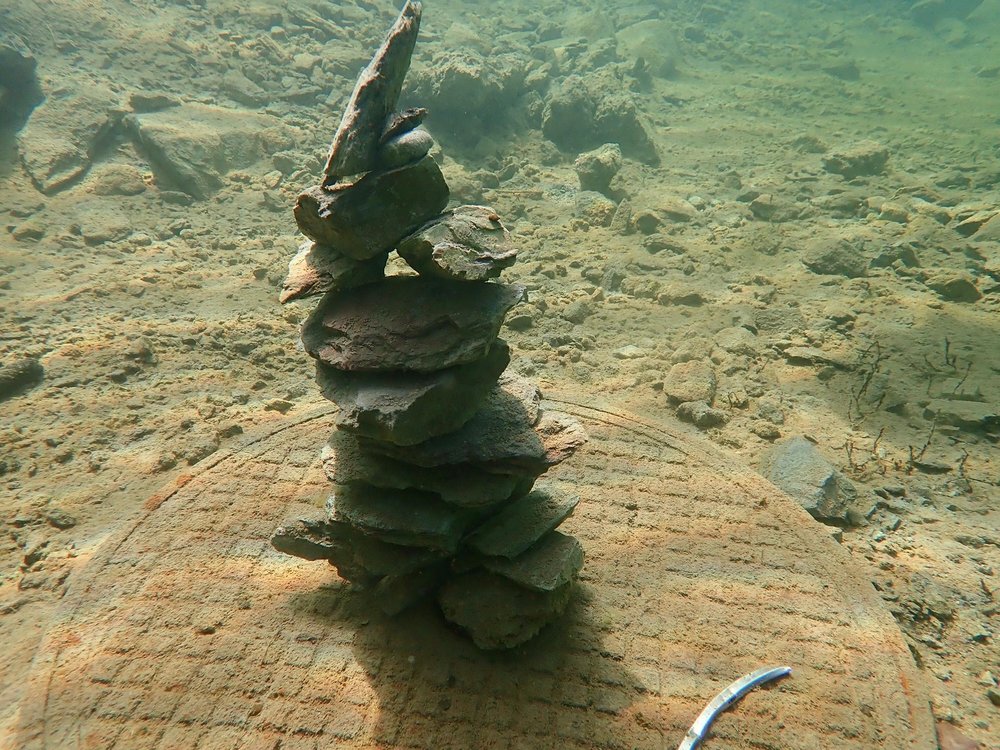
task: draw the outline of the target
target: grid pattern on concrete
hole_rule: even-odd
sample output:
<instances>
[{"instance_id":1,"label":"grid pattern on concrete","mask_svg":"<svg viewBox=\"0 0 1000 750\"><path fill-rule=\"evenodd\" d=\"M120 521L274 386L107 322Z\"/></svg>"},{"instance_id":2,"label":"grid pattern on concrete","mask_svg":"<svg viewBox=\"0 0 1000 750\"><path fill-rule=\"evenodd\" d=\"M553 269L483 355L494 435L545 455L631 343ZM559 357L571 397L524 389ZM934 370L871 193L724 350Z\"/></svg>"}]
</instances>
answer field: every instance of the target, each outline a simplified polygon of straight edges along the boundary
<instances>
[{"instance_id":1,"label":"grid pattern on concrete","mask_svg":"<svg viewBox=\"0 0 1000 750\"><path fill-rule=\"evenodd\" d=\"M41 647L22 709L17 746L27 750L91 748L145 749L452 748L590 748L658 750L675 747L702 706L731 680L762 665L788 664L795 673L774 687L754 692L716 722L706 750L839 748L929 750L934 747L930 715L901 637L874 593L820 526L770 485L688 436L620 413L564 401L555 405L582 418L592 438L585 449L550 476L582 495L581 506L564 527L583 542L588 555L579 589L563 621L514 654L483 654L449 629L430 605L386 619L324 566L279 555L268 546L269 533L287 514L322 503L328 490L317 455L333 424L330 410L321 410L251 440L150 500L147 515L104 545L72 584L61 613Z\"/></svg>"}]
</instances>

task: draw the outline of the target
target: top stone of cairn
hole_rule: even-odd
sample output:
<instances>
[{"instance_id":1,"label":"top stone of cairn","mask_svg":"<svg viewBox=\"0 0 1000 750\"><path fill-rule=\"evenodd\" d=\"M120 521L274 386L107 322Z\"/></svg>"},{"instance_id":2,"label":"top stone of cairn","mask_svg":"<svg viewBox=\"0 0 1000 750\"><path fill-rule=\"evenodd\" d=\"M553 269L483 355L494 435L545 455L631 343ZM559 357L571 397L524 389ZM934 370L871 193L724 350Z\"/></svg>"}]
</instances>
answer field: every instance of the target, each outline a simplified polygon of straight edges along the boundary
<instances>
[{"instance_id":1,"label":"top stone of cairn","mask_svg":"<svg viewBox=\"0 0 1000 750\"><path fill-rule=\"evenodd\" d=\"M378 150L391 114L395 111L417 38L422 9L421 3L408 0L384 41L368 65L360 74L333 141L325 169L326 184L331 184L339 178L369 171L376 167Z\"/></svg>"}]
</instances>

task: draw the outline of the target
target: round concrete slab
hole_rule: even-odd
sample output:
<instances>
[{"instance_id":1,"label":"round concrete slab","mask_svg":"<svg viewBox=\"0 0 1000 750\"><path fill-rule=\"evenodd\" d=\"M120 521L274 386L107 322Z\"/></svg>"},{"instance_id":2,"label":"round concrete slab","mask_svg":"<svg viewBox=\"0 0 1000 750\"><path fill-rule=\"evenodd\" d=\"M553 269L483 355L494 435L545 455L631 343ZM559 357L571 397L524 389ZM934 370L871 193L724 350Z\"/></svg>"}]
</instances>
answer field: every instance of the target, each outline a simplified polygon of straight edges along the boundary
<instances>
[{"instance_id":1,"label":"round concrete slab","mask_svg":"<svg viewBox=\"0 0 1000 750\"><path fill-rule=\"evenodd\" d=\"M562 400L551 405L580 417L592 437L586 448L549 476L582 495L581 506L562 528L580 538L588 553L581 584L565 618L524 649L508 654L483 654L447 627L430 605L386 619L321 564L298 561L272 551L266 539L281 519L305 505L320 505L328 490L317 456L333 424L331 409L317 411L243 444L146 502L147 514L103 545L71 585L61 613L41 646L21 710L17 748L42 748L435 748L674 748L704 705L730 681L763 665L789 665L794 675L769 688L753 692L716 722L705 750L744 748L933 750L931 714L900 633L871 588L821 526L769 484L683 432L621 413Z\"/></svg>"}]
</instances>

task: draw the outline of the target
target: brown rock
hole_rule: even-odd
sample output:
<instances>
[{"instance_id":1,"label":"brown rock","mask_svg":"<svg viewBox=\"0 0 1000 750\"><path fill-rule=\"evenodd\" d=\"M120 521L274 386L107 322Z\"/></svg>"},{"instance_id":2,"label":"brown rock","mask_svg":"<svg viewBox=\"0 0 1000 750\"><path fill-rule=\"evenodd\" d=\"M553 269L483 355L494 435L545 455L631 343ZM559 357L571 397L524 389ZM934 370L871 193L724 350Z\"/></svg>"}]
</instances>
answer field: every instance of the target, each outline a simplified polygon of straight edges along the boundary
<instances>
[{"instance_id":1,"label":"brown rock","mask_svg":"<svg viewBox=\"0 0 1000 750\"><path fill-rule=\"evenodd\" d=\"M359 261L345 256L330 248L311 241L300 244L298 251L290 262L278 301L283 304L294 300L323 294L329 291L351 288L375 281L383 277L388 254L378 255L366 261Z\"/></svg>"},{"instance_id":2,"label":"brown rock","mask_svg":"<svg viewBox=\"0 0 1000 750\"><path fill-rule=\"evenodd\" d=\"M350 290L328 293L303 325L302 340L308 353L327 365L346 371L401 371L430 372L475 361L484 357L496 338L506 313L525 296L524 287L498 284L469 284L453 281L397 276Z\"/></svg>"},{"instance_id":3,"label":"brown rock","mask_svg":"<svg viewBox=\"0 0 1000 750\"><path fill-rule=\"evenodd\" d=\"M367 67L360 74L333 141L324 173L330 178L361 173L373 168L381 136L388 117L395 109L410 62L418 34L422 8L421 3L408 0L387 36Z\"/></svg>"}]
</instances>

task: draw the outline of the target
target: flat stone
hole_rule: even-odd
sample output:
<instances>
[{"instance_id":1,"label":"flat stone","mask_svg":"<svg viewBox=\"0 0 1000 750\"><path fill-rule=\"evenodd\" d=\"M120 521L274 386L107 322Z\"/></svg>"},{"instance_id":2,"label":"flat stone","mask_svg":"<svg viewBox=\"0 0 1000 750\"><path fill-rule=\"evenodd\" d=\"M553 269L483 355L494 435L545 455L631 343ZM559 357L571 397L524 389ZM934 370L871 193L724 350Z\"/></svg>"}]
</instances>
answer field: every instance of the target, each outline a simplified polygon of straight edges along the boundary
<instances>
[{"instance_id":1,"label":"flat stone","mask_svg":"<svg viewBox=\"0 0 1000 750\"><path fill-rule=\"evenodd\" d=\"M801 261L813 273L825 275L838 275L850 278L857 278L866 276L870 260L864 249L845 240L838 240L831 242L822 242L814 246Z\"/></svg>"},{"instance_id":2,"label":"flat stone","mask_svg":"<svg viewBox=\"0 0 1000 750\"><path fill-rule=\"evenodd\" d=\"M387 543L364 533L344 522L318 517L293 519L284 523L272 534L271 545L280 552L308 560L326 560L336 567L340 575L346 580L363 585L370 585L384 576L402 576L440 561L444 553L431 549Z\"/></svg>"},{"instance_id":3,"label":"flat stone","mask_svg":"<svg viewBox=\"0 0 1000 750\"><path fill-rule=\"evenodd\" d=\"M433 494L410 490L404 491L343 486L337 488L331 499L331 519L344 521L382 541L392 544L426 548L451 553L456 551L461 538L475 517L471 512L450 506Z\"/></svg>"},{"instance_id":4,"label":"flat stone","mask_svg":"<svg viewBox=\"0 0 1000 750\"><path fill-rule=\"evenodd\" d=\"M664 378L663 392L671 402L678 403L694 401L703 401L710 404L714 399L717 386L717 379L713 366L707 362L699 360L691 360L673 365Z\"/></svg>"},{"instance_id":5,"label":"flat stone","mask_svg":"<svg viewBox=\"0 0 1000 750\"><path fill-rule=\"evenodd\" d=\"M537 396L527 400L519 386L524 380L506 374L490 394L482 409L458 431L416 445L404 447L369 441L361 442L367 448L419 466L430 467L460 464L471 464L498 472L537 475L568 457L587 440L582 427L573 418L557 413L542 413L537 410ZM532 419L533 412L539 415Z\"/></svg>"},{"instance_id":6,"label":"flat stone","mask_svg":"<svg viewBox=\"0 0 1000 750\"><path fill-rule=\"evenodd\" d=\"M363 261L347 257L333 249L311 241L301 243L296 254L289 263L288 271L278 300L282 304L295 300L323 294L330 291L347 289L376 281L384 276L384 268L388 258L388 253Z\"/></svg>"},{"instance_id":7,"label":"flat stone","mask_svg":"<svg viewBox=\"0 0 1000 750\"><path fill-rule=\"evenodd\" d=\"M547 624L558 618L564 611L571 597L572 582L549 592L534 591L517 585L502 576L484 571L474 571L451 577L438 592L438 602L446 619L464 629L479 648L491 650L515 647L530 640Z\"/></svg>"},{"instance_id":8,"label":"flat stone","mask_svg":"<svg viewBox=\"0 0 1000 750\"><path fill-rule=\"evenodd\" d=\"M293 132L276 117L242 110L190 103L166 109L127 116L123 123L149 161L160 187L170 186L197 199L207 198L225 184L224 176L231 170L246 168L294 145Z\"/></svg>"},{"instance_id":9,"label":"flat stone","mask_svg":"<svg viewBox=\"0 0 1000 750\"><path fill-rule=\"evenodd\" d=\"M422 8L421 3L408 0L369 64L360 74L333 140L324 172L329 178L358 174L374 168L380 138L389 116L395 109L410 62L418 34Z\"/></svg>"},{"instance_id":10,"label":"flat stone","mask_svg":"<svg viewBox=\"0 0 1000 750\"><path fill-rule=\"evenodd\" d=\"M536 488L532 492L508 505L472 532L465 541L466 546L478 553L490 557L514 558L522 554L546 534L556 528L571 515L581 499L567 492L549 489Z\"/></svg>"},{"instance_id":11,"label":"flat stone","mask_svg":"<svg viewBox=\"0 0 1000 750\"><path fill-rule=\"evenodd\" d=\"M344 431L336 431L321 454L325 473L333 483L360 487L371 486L389 489L415 489L437 494L448 504L466 508L488 508L525 495L531 490L536 474L521 475L490 472L468 465L458 465L429 468L412 465L361 449L356 437Z\"/></svg>"},{"instance_id":12,"label":"flat stone","mask_svg":"<svg viewBox=\"0 0 1000 750\"><path fill-rule=\"evenodd\" d=\"M981 5L984 0L919 0L912 5L910 12L916 22L931 28L939 22L948 18L964 18Z\"/></svg>"},{"instance_id":13,"label":"flat stone","mask_svg":"<svg viewBox=\"0 0 1000 750\"><path fill-rule=\"evenodd\" d=\"M543 592L551 592L569 583L581 570L584 560L583 547L577 539L553 530L528 550L514 559L504 558L493 558L482 561L483 567L487 570L502 576L516 584L532 590Z\"/></svg>"},{"instance_id":14,"label":"flat stone","mask_svg":"<svg viewBox=\"0 0 1000 750\"><path fill-rule=\"evenodd\" d=\"M526 296L522 286L495 284L471 284L445 280L398 276L349 290L327 294L306 321L302 330L302 341L307 352L325 364L346 371L399 371L430 372L483 359L496 338L506 313Z\"/></svg>"},{"instance_id":15,"label":"flat stone","mask_svg":"<svg viewBox=\"0 0 1000 750\"><path fill-rule=\"evenodd\" d=\"M839 174L848 179L879 174L885 170L889 155L888 149L883 145L871 140L866 140L830 152L823 157L823 166L829 172Z\"/></svg>"},{"instance_id":16,"label":"flat stone","mask_svg":"<svg viewBox=\"0 0 1000 750\"><path fill-rule=\"evenodd\" d=\"M377 155L377 168L382 169L394 169L416 161L428 154L435 143L429 132L421 128L403 132L391 138L380 146Z\"/></svg>"},{"instance_id":17,"label":"flat stone","mask_svg":"<svg viewBox=\"0 0 1000 750\"><path fill-rule=\"evenodd\" d=\"M767 479L796 500L817 520L842 524L848 522L848 510L858 494L855 486L827 460L813 443L803 437L794 437L771 448L764 456L761 463L761 472Z\"/></svg>"},{"instance_id":18,"label":"flat stone","mask_svg":"<svg viewBox=\"0 0 1000 750\"><path fill-rule=\"evenodd\" d=\"M501 340L497 340L483 359L428 373L388 373L345 372L317 362L317 379L323 395L340 406L337 416L337 426L374 440L386 441L399 445L412 445L460 428L476 413L510 361L510 348Z\"/></svg>"},{"instance_id":19,"label":"flat stone","mask_svg":"<svg viewBox=\"0 0 1000 750\"><path fill-rule=\"evenodd\" d=\"M482 281L496 277L516 260L517 252L510 242L510 235L492 208L464 204L425 225L398 244L397 251L412 268L421 274L463 281Z\"/></svg>"},{"instance_id":20,"label":"flat stone","mask_svg":"<svg viewBox=\"0 0 1000 750\"><path fill-rule=\"evenodd\" d=\"M121 117L123 104L117 94L105 87L91 84L83 84L66 87L50 94L32 113L27 124L18 136L19 149L24 169L38 190L48 195L54 194L82 177L91 165L94 155L111 134Z\"/></svg>"},{"instance_id":21,"label":"flat stone","mask_svg":"<svg viewBox=\"0 0 1000 750\"><path fill-rule=\"evenodd\" d=\"M300 194L294 208L294 214L299 228L306 237L359 260L367 259L390 251L406 236L437 215L448 205L449 189L439 168L429 155L419 160L396 169L370 172L355 183L337 185L332 187L314 186Z\"/></svg>"}]
</instances>

